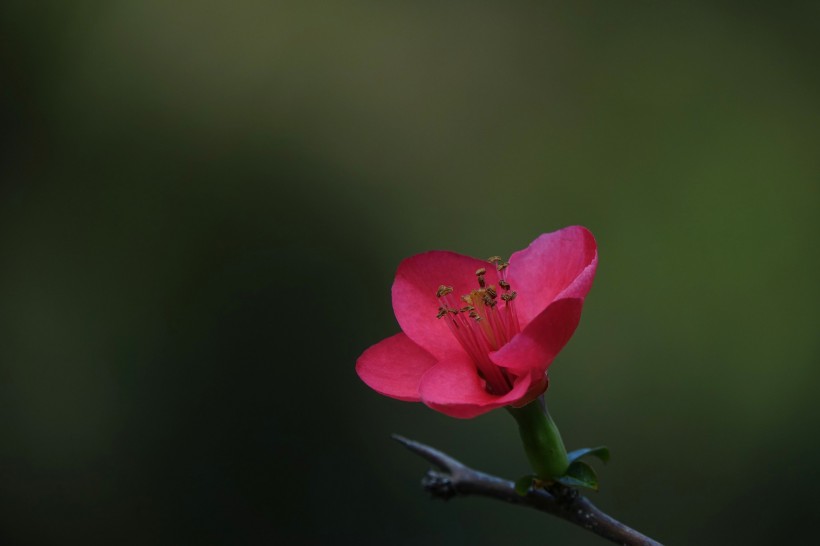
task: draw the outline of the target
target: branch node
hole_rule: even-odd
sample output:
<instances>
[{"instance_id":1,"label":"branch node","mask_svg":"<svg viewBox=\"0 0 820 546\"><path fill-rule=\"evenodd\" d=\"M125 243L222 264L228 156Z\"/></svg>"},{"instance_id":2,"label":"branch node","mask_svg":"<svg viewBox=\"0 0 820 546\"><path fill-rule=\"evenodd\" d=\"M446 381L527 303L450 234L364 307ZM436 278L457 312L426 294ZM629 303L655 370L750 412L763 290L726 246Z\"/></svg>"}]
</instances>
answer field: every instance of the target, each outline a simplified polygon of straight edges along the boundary
<instances>
[{"instance_id":1,"label":"branch node","mask_svg":"<svg viewBox=\"0 0 820 546\"><path fill-rule=\"evenodd\" d=\"M421 480L421 484L424 490L431 494L434 498L438 498L446 501L456 496L457 492L450 476L446 474L433 470L429 470Z\"/></svg>"},{"instance_id":2,"label":"branch node","mask_svg":"<svg viewBox=\"0 0 820 546\"><path fill-rule=\"evenodd\" d=\"M566 509L571 509L580 496L580 493L575 489L557 482L554 482L545 489L554 497L560 506Z\"/></svg>"}]
</instances>

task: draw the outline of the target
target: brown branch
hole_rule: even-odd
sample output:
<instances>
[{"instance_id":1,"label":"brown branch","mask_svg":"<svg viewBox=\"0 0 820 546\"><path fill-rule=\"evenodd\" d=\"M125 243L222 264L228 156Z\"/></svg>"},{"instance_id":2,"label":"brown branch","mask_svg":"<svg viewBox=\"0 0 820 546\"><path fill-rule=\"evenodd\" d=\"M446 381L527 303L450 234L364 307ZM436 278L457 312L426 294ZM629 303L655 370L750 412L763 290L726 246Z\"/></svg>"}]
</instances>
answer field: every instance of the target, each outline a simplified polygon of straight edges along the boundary
<instances>
[{"instance_id":1,"label":"brown branch","mask_svg":"<svg viewBox=\"0 0 820 546\"><path fill-rule=\"evenodd\" d=\"M393 435L394 439L413 452L440 468L442 470L429 470L422 480L422 487L434 496L445 500L457 496L477 495L498 499L515 505L524 506L548 513L582 527L602 537L617 543L629 546L661 546L660 543L621 523L606 514L596 507L576 490L556 483L547 490L531 488L524 497L519 495L510 481L475 470L444 453L429 446L405 438L398 435Z\"/></svg>"}]
</instances>

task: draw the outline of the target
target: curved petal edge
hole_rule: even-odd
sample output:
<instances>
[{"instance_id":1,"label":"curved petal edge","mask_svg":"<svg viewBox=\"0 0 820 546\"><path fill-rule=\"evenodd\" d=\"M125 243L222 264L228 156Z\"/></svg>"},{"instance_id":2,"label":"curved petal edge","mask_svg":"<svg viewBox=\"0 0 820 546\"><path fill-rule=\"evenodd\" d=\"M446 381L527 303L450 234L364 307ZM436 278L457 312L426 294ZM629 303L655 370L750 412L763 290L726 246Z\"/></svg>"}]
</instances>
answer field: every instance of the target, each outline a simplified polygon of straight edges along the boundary
<instances>
[{"instance_id":1,"label":"curved petal edge","mask_svg":"<svg viewBox=\"0 0 820 546\"><path fill-rule=\"evenodd\" d=\"M533 320L505 346L490 355L491 360L500 367L519 372L529 371L544 373L572 336L580 321L583 300L579 298L568 298L555 301Z\"/></svg>"},{"instance_id":2,"label":"curved petal edge","mask_svg":"<svg viewBox=\"0 0 820 546\"><path fill-rule=\"evenodd\" d=\"M598 261L597 245L591 232L582 226L571 226L566 228L539 236L526 248L513 254L510 259L509 280L520 297L516 301L516 306L522 326L530 322L555 300L564 297L585 298L592 285Z\"/></svg>"},{"instance_id":3,"label":"curved petal edge","mask_svg":"<svg viewBox=\"0 0 820 546\"><path fill-rule=\"evenodd\" d=\"M527 374L516 377L512 390L499 397L486 391L483 380L479 377L474 365L469 359L460 358L447 361L440 361L423 376L420 386L421 401L429 407L449 416L465 419L472 418L497 408L515 403L527 395L533 383L533 375Z\"/></svg>"},{"instance_id":4,"label":"curved petal edge","mask_svg":"<svg viewBox=\"0 0 820 546\"><path fill-rule=\"evenodd\" d=\"M402 332L383 340L367 349L359 358L356 363L356 371L360 378L370 387L381 394L404 401L420 402L419 387L422 378L426 372L436 364L435 358L416 344Z\"/></svg>"}]
</instances>

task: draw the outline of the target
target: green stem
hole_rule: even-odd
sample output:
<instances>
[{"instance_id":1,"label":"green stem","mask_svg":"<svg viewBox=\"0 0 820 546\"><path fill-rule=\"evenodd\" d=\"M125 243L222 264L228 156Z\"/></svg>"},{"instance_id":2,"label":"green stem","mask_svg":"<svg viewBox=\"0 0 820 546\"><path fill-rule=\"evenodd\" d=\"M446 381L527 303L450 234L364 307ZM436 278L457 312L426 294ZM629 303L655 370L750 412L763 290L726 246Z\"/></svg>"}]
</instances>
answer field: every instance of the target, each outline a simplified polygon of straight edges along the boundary
<instances>
[{"instance_id":1,"label":"green stem","mask_svg":"<svg viewBox=\"0 0 820 546\"><path fill-rule=\"evenodd\" d=\"M509 411L518 423L519 431L527 456L532 467L538 477L544 480L551 480L565 474L569 464L566 450L559 431L548 413L543 396L521 408L508 407Z\"/></svg>"}]
</instances>

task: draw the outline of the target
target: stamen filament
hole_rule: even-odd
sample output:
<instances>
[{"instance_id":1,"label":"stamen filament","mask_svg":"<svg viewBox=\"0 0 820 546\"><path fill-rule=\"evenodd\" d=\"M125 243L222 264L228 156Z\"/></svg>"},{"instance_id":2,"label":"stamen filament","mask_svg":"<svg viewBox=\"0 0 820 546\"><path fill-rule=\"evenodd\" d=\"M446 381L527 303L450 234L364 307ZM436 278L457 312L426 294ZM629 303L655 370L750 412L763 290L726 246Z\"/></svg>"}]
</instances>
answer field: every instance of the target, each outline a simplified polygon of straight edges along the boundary
<instances>
[{"instance_id":1,"label":"stamen filament","mask_svg":"<svg viewBox=\"0 0 820 546\"><path fill-rule=\"evenodd\" d=\"M521 330L513 301L516 295L507 279L507 268L509 264L500 257L495 256L487 260L495 265L499 278L498 285L502 293L500 297L494 285L487 285L485 267L475 271L479 288L460 297L460 302L457 302L451 286L441 285L435 293L440 305L437 317L445 319L451 332L473 361L479 374L486 382L486 389L495 394L504 394L512 388L512 381L505 370L495 365L489 357L490 353L498 350L511 340Z\"/></svg>"}]
</instances>

